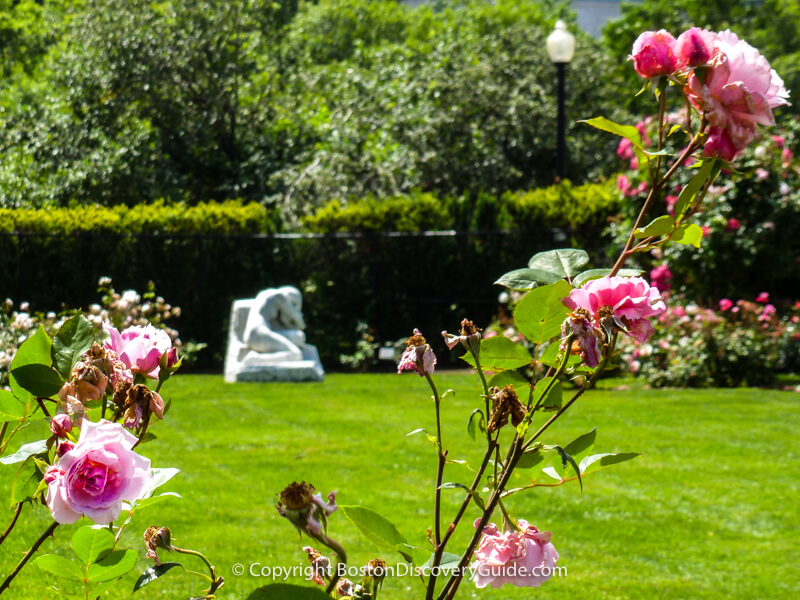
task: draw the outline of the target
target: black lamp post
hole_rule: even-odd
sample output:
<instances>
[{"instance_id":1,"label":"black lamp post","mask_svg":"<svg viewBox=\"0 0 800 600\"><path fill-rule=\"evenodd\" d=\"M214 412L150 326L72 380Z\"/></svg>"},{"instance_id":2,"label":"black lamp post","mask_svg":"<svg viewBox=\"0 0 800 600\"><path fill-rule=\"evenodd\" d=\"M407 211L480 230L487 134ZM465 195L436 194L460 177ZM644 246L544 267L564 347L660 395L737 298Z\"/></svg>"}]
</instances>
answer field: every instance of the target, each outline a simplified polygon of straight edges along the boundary
<instances>
[{"instance_id":1,"label":"black lamp post","mask_svg":"<svg viewBox=\"0 0 800 600\"><path fill-rule=\"evenodd\" d=\"M557 71L557 100L558 104L557 133L556 173L559 180L563 180L566 175L566 144L565 83L566 67L573 57L575 48L575 37L567 31L566 24L561 20L557 20L554 31L547 37L547 52Z\"/></svg>"}]
</instances>

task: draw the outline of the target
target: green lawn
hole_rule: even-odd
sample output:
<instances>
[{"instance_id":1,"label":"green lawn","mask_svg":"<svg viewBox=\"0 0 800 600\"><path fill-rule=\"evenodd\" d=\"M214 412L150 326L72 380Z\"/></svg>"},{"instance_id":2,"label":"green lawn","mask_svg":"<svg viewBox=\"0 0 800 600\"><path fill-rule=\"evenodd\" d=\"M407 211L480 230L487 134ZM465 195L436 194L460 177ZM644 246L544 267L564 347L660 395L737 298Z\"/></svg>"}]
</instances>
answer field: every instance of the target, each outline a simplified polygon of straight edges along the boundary
<instances>
[{"instance_id":1,"label":"green lawn","mask_svg":"<svg viewBox=\"0 0 800 600\"><path fill-rule=\"evenodd\" d=\"M756 389L688 390L599 389L584 396L546 436L545 443L565 444L597 424L599 431L596 452L639 451L644 456L587 477L583 496L575 484L515 496L509 503L515 515L551 532L569 576L549 581L539 590L477 590L466 581L460 597L506 599L539 598L792 598L800 586L798 508L800 397L795 393ZM435 454L425 436L404 436L419 426L434 431L433 407L422 379L409 375L330 375L324 384L225 384L216 376L177 376L164 391L174 401L170 414L154 430L159 439L141 448L157 467L176 466L184 471L164 488L184 496L146 509L123 535L129 547L139 548L143 529L153 524L170 526L178 546L203 549L227 577L219 598L244 599L265 580L248 575L236 577L230 573L234 563L291 566L305 561L300 538L274 509L278 491L293 480L308 480L325 493L336 488L339 503L368 505L391 519L412 544L423 546L426 527L430 527ZM466 434L466 418L478 403L476 375L446 374L437 377L439 388L458 391L444 401L445 444L451 457L476 465L481 451ZM7 573L51 519L46 509L25 507L25 520L0 550L0 573ZM344 543L355 566L381 554L337 513L330 519L330 534ZM146 598L183 599L201 590L190 577L173 572L136 595ZM45 586L56 579L28 566L6 598L38 600L46 596ZM422 598L418 581L407 577L387 580L381 599ZM42 551L67 554L74 525L60 528ZM444 480L468 482L473 475L463 466L450 464ZM0 497L8 497L12 467L1 467ZM452 515L462 495L454 490L446 492L445 515ZM127 598L137 575L130 574L121 588L107 597ZM39 425L25 430L24 441L45 437ZM455 542L468 536L475 513L471 513ZM7 509L0 519L2 530L12 514Z\"/></svg>"}]
</instances>

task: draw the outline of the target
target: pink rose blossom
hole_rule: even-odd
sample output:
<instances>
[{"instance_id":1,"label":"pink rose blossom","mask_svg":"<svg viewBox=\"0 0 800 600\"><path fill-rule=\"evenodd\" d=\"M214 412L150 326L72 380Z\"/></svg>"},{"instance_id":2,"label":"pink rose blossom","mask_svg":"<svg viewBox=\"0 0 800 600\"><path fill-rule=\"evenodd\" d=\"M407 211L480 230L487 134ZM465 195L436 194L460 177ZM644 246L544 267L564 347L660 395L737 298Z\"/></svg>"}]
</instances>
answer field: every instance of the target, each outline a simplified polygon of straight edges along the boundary
<instances>
[{"instance_id":1,"label":"pink rose blossom","mask_svg":"<svg viewBox=\"0 0 800 600\"><path fill-rule=\"evenodd\" d=\"M679 318L686 316L686 311L684 307L679 305L672 310L673 314Z\"/></svg>"},{"instance_id":2,"label":"pink rose blossom","mask_svg":"<svg viewBox=\"0 0 800 600\"><path fill-rule=\"evenodd\" d=\"M776 135L772 135L771 138L774 144L779 148L783 148L785 144L785 138L784 136Z\"/></svg>"},{"instance_id":3,"label":"pink rose blossom","mask_svg":"<svg viewBox=\"0 0 800 600\"><path fill-rule=\"evenodd\" d=\"M760 167L756 169L755 173L757 180L763 180L769 177L769 171L763 168Z\"/></svg>"},{"instance_id":4,"label":"pink rose blossom","mask_svg":"<svg viewBox=\"0 0 800 600\"><path fill-rule=\"evenodd\" d=\"M648 79L660 75L669 75L675 72L680 64L675 54L676 41L670 33L663 29L656 32L652 31L642 33L633 44L632 53L628 60L633 60L635 69L640 76Z\"/></svg>"},{"instance_id":5,"label":"pink rose blossom","mask_svg":"<svg viewBox=\"0 0 800 600\"><path fill-rule=\"evenodd\" d=\"M120 333L117 329L105 323L104 327L110 337L105 343L105 348L114 351L122 362L134 373L138 373L153 378L157 378L159 371L159 362L162 355L169 352L173 346L171 340L166 332L151 325L143 326L131 326Z\"/></svg>"},{"instance_id":6,"label":"pink rose blossom","mask_svg":"<svg viewBox=\"0 0 800 600\"><path fill-rule=\"evenodd\" d=\"M73 424L69 415L61 413L54 416L51 421L50 426L51 432L59 438L65 438L69 432L71 432L73 428Z\"/></svg>"},{"instance_id":7,"label":"pink rose blossom","mask_svg":"<svg viewBox=\"0 0 800 600\"><path fill-rule=\"evenodd\" d=\"M483 528L483 537L475 553L474 573L473 580L478 588L483 588L489 585L497 589L507 584L519 587L538 587L552 576L553 570L559 558L559 554L551 542L552 532L542 532L523 520L519 520L520 531L512 531L501 533L493 523ZM477 529L480 525L480 518L474 523Z\"/></svg>"},{"instance_id":8,"label":"pink rose blossom","mask_svg":"<svg viewBox=\"0 0 800 600\"><path fill-rule=\"evenodd\" d=\"M716 34L712 32L695 27L694 26L680 35L677 39L675 47L675 53L679 62L683 66L694 67L704 65L711 59L715 52Z\"/></svg>"},{"instance_id":9,"label":"pink rose blossom","mask_svg":"<svg viewBox=\"0 0 800 600\"><path fill-rule=\"evenodd\" d=\"M711 231L709 227L704 225L701 227L703 238L707 238L710 235Z\"/></svg>"},{"instance_id":10,"label":"pink rose blossom","mask_svg":"<svg viewBox=\"0 0 800 600\"><path fill-rule=\"evenodd\" d=\"M667 265L663 264L652 270L650 274L651 280L651 285L655 287L661 292L665 292L671 290L671 285L672 273Z\"/></svg>"},{"instance_id":11,"label":"pink rose blossom","mask_svg":"<svg viewBox=\"0 0 800 600\"><path fill-rule=\"evenodd\" d=\"M45 480L48 485L47 504L55 520L62 524L73 523L84 515L100 525L115 521L122 509L122 501L131 502L142 497L153 481L150 469L150 460L131 451L137 439L119 424L105 420L95 423L84 420L78 443L46 471Z\"/></svg>"},{"instance_id":12,"label":"pink rose blossom","mask_svg":"<svg viewBox=\"0 0 800 600\"><path fill-rule=\"evenodd\" d=\"M569 296L561 301L572 311L581 308L587 310L598 325L606 326L609 319L629 335L643 343L650 337L654 330L648 319L663 313L666 307L657 288L651 286L641 277L625 277L613 276L589 281L580 288L572 290Z\"/></svg>"},{"instance_id":13,"label":"pink rose blossom","mask_svg":"<svg viewBox=\"0 0 800 600\"><path fill-rule=\"evenodd\" d=\"M720 300L719 304L720 310L724 312L727 311L733 307L733 303L730 299L725 298L721 300Z\"/></svg>"},{"instance_id":14,"label":"pink rose blossom","mask_svg":"<svg viewBox=\"0 0 800 600\"><path fill-rule=\"evenodd\" d=\"M750 143L755 135L757 125L775 125L772 108L788 104L789 93L784 87L783 82L764 57L754 48L727 29L717 34L716 44L717 52L712 59L708 69L702 77L694 72L691 73L684 91L692 104L705 115L711 127L709 140L705 149L706 156L720 156L729 161Z\"/></svg>"},{"instance_id":15,"label":"pink rose blossom","mask_svg":"<svg viewBox=\"0 0 800 600\"><path fill-rule=\"evenodd\" d=\"M414 329L414 335L408 340L406 349L402 355L398 367L398 375L405 371L415 371L422 377L433 374L437 360L430 346L422 335L418 329Z\"/></svg>"},{"instance_id":16,"label":"pink rose blossom","mask_svg":"<svg viewBox=\"0 0 800 600\"><path fill-rule=\"evenodd\" d=\"M736 231L741 228L741 223L735 218L729 218L727 222L726 231L731 232Z\"/></svg>"},{"instance_id":17,"label":"pink rose blossom","mask_svg":"<svg viewBox=\"0 0 800 600\"><path fill-rule=\"evenodd\" d=\"M668 214L674 217L675 215L675 207L680 196L671 195L667 195L665 199L666 206Z\"/></svg>"},{"instance_id":18,"label":"pink rose blossom","mask_svg":"<svg viewBox=\"0 0 800 600\"><path fill-rule=\"evenodd\" d=\"M572 352L572 348L566 345L569 335L573 335L578 345L578 349L582 362L591 368L598 366L602 358L601 347L603 336L602 332L593 321L581 314L573 313L565 319L562 325L562 341L559 349L563 352Z\"/></svg>"},{"instance_id":19,"label":"pink rose blossom","mask_svg":"<svg viewBox=\"0 0 800 600\"><path fill-rule=\"evenodd\" d=\"M755 302L762 303L768 303L770 298L769 293L765 292L763 292L758 295Z\"/></svg>"},{"instance_id":20,"label":"pink rose blossom","mask_svg":"<svg viewBox=\"0 0 800 600\"><path fill-rule=\"evenodd\" d=\"M759 316L759 321L767 321L773 315L777 312L776 307L771 304L766 304L763 309L763 310Z\"/></svg>"},{"instance_id":21,"label":"pink rose blossom","mask_svg":"<svg viewBox=\"0 0 800 600\"><path fill-rule=\"evenodd\" d=\"M790 163L793 158L793 153L788 147L784 147L781 153L782 162L785 167Z\"/></svg>"}]
</instances>

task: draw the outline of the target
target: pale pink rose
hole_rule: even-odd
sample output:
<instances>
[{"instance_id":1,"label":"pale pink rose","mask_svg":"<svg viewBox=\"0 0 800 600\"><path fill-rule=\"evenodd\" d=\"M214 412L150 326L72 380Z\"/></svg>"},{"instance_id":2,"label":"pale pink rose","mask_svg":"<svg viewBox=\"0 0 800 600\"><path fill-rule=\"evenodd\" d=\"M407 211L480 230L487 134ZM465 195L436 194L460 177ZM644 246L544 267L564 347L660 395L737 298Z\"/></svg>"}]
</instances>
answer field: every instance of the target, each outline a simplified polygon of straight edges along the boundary
<instances>
[{"instance_id":1,"label":"pale pink rose","mask_svg":"<svg viewBox=\"0 0 800 600\"><path fill-rule=\"evenodd\" d=\"M760 167L756 169L755 173L757 180L763 180L769 177L769 171L763 168Z\"/></svg>"},{"instance_id":2,"label":"pale pink rose","mask_svg":"<svg viewBox=\"0 0 800 600\"><path fill-rule=\"evenodd\" d=\"M729 310L733 307L733 303L730 299L725 298L721 300L720 300L719 304L720 310L724 312Z\"/></svg>"},{"instance_id":3,"label":"pale pink rose","mask_svg":"<svg viewBox=\"0 0 800 600\"><path fill-rule=\"evenodd\" d=\"M684 307L679 305L672 310L672 311L675 316L679 318L686 316L686 311Z\"/></svg>"},{"instance_id":4,"label":"pale pink rose","mask_svg":"<svg viewBox=\"0 0 800 600\"><path fill-rule=\"evenodd\" d=\"M766 304L763 309L762 313L759 316L759 321L765 321L769 320L771 316L777 312L775 306L771 304Z\"/></svg>"},{"instance_id":5,"label":"pale pink rose","mask_svg":"<svg viewBox=\"0 0 800 600\"><path fill-rule=\"evenodd\" d=\"M123 501L131 502L142 497L153 481L150 469L150 460L131 451L137 439L119 424L103 420L96 424L84 419L78 443L46 471L45 479L48 484L47 504L55 520L62 524L75 523L82 515L99 524L106 524L114 521L120 515Z\"/></svg>"},{"instance_id":6,"label":"pale pink rose","mask_svg":"<svg viewBox=\"0 0 800 600\"><path fill-rule=\"evenodd\" d=\"M567 340L570 334L578 344L581 360L585 365L591 368L598 366L602 358L601 347L603 336L602 332L593 321L580 314L571 313L562 324L562 339L559 350L563 352L572 352L572 348L567 346Z\"/></svg>"},{"instance_id":7,"label":"pale pink rose","mask_svg":"<svg viewBox=\"0 0 800 600\"><path fill-rule=\"evenodd\" d=\"M755 302L762 303L768 303L770 298L769 293L765 292L763 292L758 295Z\"/></svg>"},{"instance_id":8,"label":"pale pink rose","mask_svg":"<svg viewBox=\"0 0 800 600\"><path fill-rule=\"evenodd\" d=\"M414 329L414 335L409 339L407 349L402 353L398 368L398 375L405 371L415 371L422 377L433 374L437 360L429 344L428 345L418 329Z\"/></svg>"},{"instance_id":9,"label":"pale pink rose","mask_svg":"<svg viewBox=\"0 0 800 600\"><path fill-rule=\"evenodd\" d=\"M552 532L541 532L523 520L519 520L520 531L499 532L495 524L490 524L483 528L483 537L475 553L474 573L473 580L478 588L490 587L499 588L506 583L518 587L538 587L550 578L559 558L559 554L551 542ZM476 528L480 526L480 518L475 523Z\"/></svg>"},{"instance_id":10,"label":"pale pink rose","mask_svg":"<svg viewBox=\"0 0 800 600\"><path fill-rule=\"evenodd\" d=\"M579 308L587 309L598 325L612 323L640 342L646 342L654 330L648 319L663 313L666 309L658 289L649 285L643 278L613 276L589 281L580 288L572 290L569 296L562 300L563 304L573 311Z\"/></svg>"},{"instance_id":11,"label":"pale pink rose","mask_svg":"<svg viewBox=\"0 0 800 600\"><path fill-rule=\"evenodd\" d=\"M695 27L694 26L680 35L677 39L675 47L675 52L679 62L683 66L695 67L706 64L712 57L716 51L715 46L717 37L715 33Z\"/></svg>"},{"instance_id":12,"label":"pale pink rose","mask_svg":"<svg viewBox=\"0 0 800 600\"><path fill-rule=\"evenodd\" d=\"M669 75L675 72L679 66L679 61L675 54L676 41L670 33L663 29L656 32L652 31L641 34L634 43L629 60L633 60L635 69L639 75L645 78L650 78L661 75Z\"/></svg>"},{"instance_id":13,"label":"pale pink rose","mask_svg":"<svg viewBox=\"0 0 800 600\"><path fill-rule=\"evenodd\" d=\"M781 156L784 167L785 166L790 163L793 157L793 153L788 147L784 147L781 152Z\"/></svg>"},{"instance_id":14,"label":"pale pink rose","mask_svg":"<svg viewBox=\"0 0 800 600\"><path fill-rule=\"evenodd\" d=\"M122 362L133 372L154 378L158 377L160 357L164 354L170 352L172 345L171 340L166 332L151 325L143 326L131 326L120 333L112 326L105 324L104 328L110 337L105 343L106 348L114 351Z\"/></svg>"},{"instance_id":15,"label":"pale pink rose","mask_svg":"<svg viewBox=\"0 0 800 600\"><path fill-rule=\"evenodd\" d=\"M717 34L716 45L717 50L702 78L695 73L691 73L684 91L691 103L705 115L711 127L711 136L705 150L706 156L719 155L726 159L744 149L754 137L757 125L775 125L772 108L788 104L789 93L785 88L782 80L758 51L727 29Z\"/></svg>"}]
</instances>

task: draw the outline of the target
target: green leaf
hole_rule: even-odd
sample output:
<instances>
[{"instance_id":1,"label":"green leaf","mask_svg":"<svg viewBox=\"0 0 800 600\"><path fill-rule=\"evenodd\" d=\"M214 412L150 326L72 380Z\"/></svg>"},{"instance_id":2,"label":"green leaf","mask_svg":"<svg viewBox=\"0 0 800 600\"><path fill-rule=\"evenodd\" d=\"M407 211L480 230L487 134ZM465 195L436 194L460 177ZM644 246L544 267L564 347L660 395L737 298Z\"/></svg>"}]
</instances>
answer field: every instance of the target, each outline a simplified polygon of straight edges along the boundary
<instances>
[{"instance_id":1,"label":"green leaf","mask_svg":"<svg viewBox=\"0 0 800 600\"><path fill-rule=\"evenodd\" d=\"M698 224L681 224L675 231L671 237L671 240L682 245L692 245L699 249L703 238L703 230Z\"/></svg>"},{"instance_id":2,"label":"green leaf","mask_svg":"<svg viewBox=\"0 0 800 600\"><path fill-rule=\"evenodd\" d=\"M77 530L72 539L72 545L73 549L80 560L87 565L96 562L104 557L113 550L115 542L115 535L105 528L94 528L90 526L84 526Z\"/></svg>"},{"instance_id":3,"label":"green leaf","mask_svg":"<svg viewBox=\"0 0 800 600\"><path fill-rule=\"evenodd\" d=\"M541 399L541 408L545 410L557 410L562 407L563 395L563 387L560 381L556 381L547 393L547 396ZM541 397L552 378L547 376L538 382L534 391L534 405L539 402Z\"/></svg>"},{"instance_id":4,"label":"green leaf","mask_svg":"<svg viewBox=\"0 0 800 600\"><path fill-rule=\"evenodd\" d=\"M273 584L254 590L247 598L247 600L331 600L322 590L317 587L302 586L289 584L280 583L278 584Z\"/></svg>"},{"instance_id":5,"label":"green leaf","mask_svg":"<svg viewBox=\"0 0 800 600\"><path fill-rule=\"evenodd\" d=\"M71 581L82 582L86 582L86 577L77 564L61 556L49 554L40 556L33 561L35 565L46 572L61 578Z\"/></svg>"},{"instance_id":6,"label":"green leaf","mask_svg":"<svg viewBox=\"0 0 800 600\"><path fill-rule=\"evenodd\" d=\"M139 553L133 550L114 550L105 556L100 560L90 565L88 571L88 578L90 582L104 582L114 580L122 577L132 570L136 563Z\"/></svg>"},{"instance_id":7,"label":"green leaf","mask_svg":"<svg viewBox=\"0 0 800 600\"><path fill-rule=\"evenodd\" d=\"M94 340L94 331L92 325L82 314L78 313L64 323L55 337L52 344L51 355L53 365L63 379L69 379L72 368L78 361L81 355L90 349Z\"/></svg>"},{"instance_id":8,"label":"green leaf","mask_svg":"<svg viewBox=\"0 0 800 600\"><path fill-rule=\"evenodd\" d=\"M27 414L27 406L19 401L11 392L4 390L0 390L0 422L16 421L24 418Z\"/></svg>"},{"instance_id":9,"label":"green leaf","mask_svg":"<svg viewBox=\"0 0 800 600\"><path fill-rule=\"evenodd\" d=\"M615 134L632 142L636 154L640 165L645 166L649 160L648 154L644 149L642 143L641 134L637 128L633 126L627 126L618 124L603 117L599 117L581 121L601 130Z\"/></svg>"},{"instance_id":10,"label":"green leaf","mask_svg":"<svg viewBox=\"0 0 800 600\"><path fill-rule=\"evenodd\" d=\"M367 539L380 548L398 551L406 561L412 562L412 558L409 554L398 549L398 545L407 544L406 540L391 522L371 509L361 506L339 506L347 519L351 521Z\"/></svg>"},{"instance_id":11,"label":"green leaf","mask_svg":"<svg viewBox=\"0 0 800 600\"><path fill-rule=\"evenodd\" d=\"M580 436L568 444L564 449L578 464L584 457L588 456L592 449L596 439L597 431L596 427L590 431Z\"/></svg>"},{"instance_id":12,"label":"green leaf","mask_svg":"<svg viewBox=\"0 0 800 600\"><path fill-rule=\"evenodd\" d=\"M561 362L559 358L560 350L560 344L559 340L555 340L547 346L547 349L543 352L539 358L539 362L544 365L558 367ZM581 362L580 355L569 355L567 366L569 368Z\"/></svg>"},{"instance_id":13,"label":"green leaf","mask_svg":"<svg viewBox=\"0 0 800 600\"><path fill-rule=\"evenodd\" d=\"M526 387L530 385L528 380L523 375L516 371L509 370L507 371L502 371L493 375L487 382L489 387L497 387L502 388L510 384L516 388Z\"/></svg>"},{"instance_id":14,"label":"green leaf","mask_svg":"<svg viewBox=\"0 0 800 600\"><path fill-rule=\"evenodd\" d=\"M179 494L174 492L165 492L158 495L136 500L132 503L128 505L128 510L136 511L155 504L162 502L162 501L172 497L181 499L183 497ZM124 502L122 506L126 506Z\"/></svg>"},{"instance_id":15,"label":"green leaf","mask_svg":"<svg viewBox=\"0 0 800 600\"><path fill-rule=\"evenodd\" d=\"M497 285L502 285L513 290L522 291L533 289L541 285L553 283L563 278L560 275L539 269L524 268L512 271L505 274L494 283Z\"/></svg>"},{"instance_id":16,"label":"green leaf","mask_svg":"<svg viewBox=\"0 0 800 600\"><path fill-rule=\"evenodd\" d=\"M581 271L579 270L589 262L589 257L586 251L578 249L557 249L549 251L538 253L531 258L528 264L529 268L534 269L538 269L555 274L562 278L570 278Z\"/></svg>"},{"instance_id":17,"label":"green leaf","mask_svg":"<svg viewBox=\"0 0 800 600\"><path fill-rule=\"evenodd\" d=\"M572 281L573 286L577 288L579 287L588 281L601 278L610 275L613 269L593 269L591 270L585 271L576 276ZM637 269L621 269L617 274L617 276L626 277L636 277L641 275L644 271Z\"/></svg>"},{"instance_id":18,"label":"green leaf","mask_svg":"<svg viewBox=\"0 0 800 600\"><path fill-rule=\"evenodd\" d=\"M713 158L703 160L702 165L699 170L692 178L686 186L682 188L675 206L675 213L676 219L679 223L683 217L691 205L691 204L708 179L717 160Z\"/></svg>"},{"instance_id":19,"label":"green leaf","mask_svg":"<svg viewBox=\"0 0 800 600\"><path fill-rule=\"evenodd\" d=\"M21 344L9 367L10 371L23 366L31 364L40 364L49 366L51 362L50 352L51 354L52 341L45 331L43 326L40 326L36 333ZM11 372L9 378L9 383L12 393L26 405L30 398L30 394L20 386Z\"/></svg>"},{"instance_id":20,"label":"green leaf","mask_svg":"<svg viewBox=\"0 0 800 600\"><path fill-rule=\"evenodd\" d=\"M504 336L500 335L481 340L480 349L480 360L483 370L510 370L529 365L531 361L531 355L525 347L515 343ZM460 357L475 368L475 360L470 352Z\"/></svg>"},{"instance_id":21,"label":"green leaf","mask_svg":"<svg viewBox=\"0 0 800 600\"><path fill-rule=\"evenodd\" d=\"M634 237L640 239L650 237L660 237L671 233L675 227L675 220L669 215L663 215L656 218L643 229L638 229L634 230Z\"/></svg>"},{"instance_id":22,"label":"green leaf","mask_svg":"<svg viewBox=\"0 0 800 600\"><path fill-rule=\"evenodd\" d=\"M47 444L47 440L42 440L23 445L18 451L11 455L0 459L0 463L5 464L13 464L25 461L28 457L45 453L48 451Z\"/></svg>"},{"instance_id":23,"label":"green leaf","mask_svg":"<svg viewBox=\"0 0 800 600\"><path fill-rule=\"evenodd\" d=\"M11 502L12 506L30 499L34 498L39 484L43 477L36 465L34 458L30 455L25 461L20 464L16 472L11 492Z\"/></svg>"},{"instance_id":24,"label":"green leaf","mask_svg":"<svg viewBox=\"0 0 800 600\"><path fill-rule=\"evenodd\" d=\"M626 453L606 453L587 456L581 461L579 466L583 475L594 472L611 465L625 462L641 455L638 453L628 452Z\"/></svg>"},{"instance_id":25,"label":"green leaf","mask_svg":"<svg viewBox=\"0 0 800 600\"><path fill-rule=\"evenodd\" d=\"M526 470L531 469L535 470L525 475L534 480L544 465L544 453L538 448L527 450L520 458L517 463L516 468Z\"/></svg>"},{"instance_id":26,"label":"green leaf","mask_svg":"<svg viewBox=\"0 0 800 600\"><path fill-rule=\"evenodd\" d=\"M58 393L64 383L62 377L52 367L41 364L29 364L13 369L10 373L15 379L18 385L26 391L35 396L45 398L51 397Z\"/></svg>"},{"instance_id":27,"label":"green leaf","mask_svg":"<svg viewBox=\"0 0 800 600\"><path fill-rule=\"evenodd\" d=\"M89 597L94 599L99 597L106 592L116 588L119 586L119 582L115 580L103 583L95 585L89 587Z\"/></svg>"},{"instance_id":28,"label":"green leaf","mask_svg":"<svg viewBox=\"0 0 800 600\"><path fill-rule=\"evenodd\" d=\"M486 431L486 425L485 418L481 409L475 408L470 416L467 427L468 433L473 440L473 441L477 443L477 436L476 429L479 429L482 433ZM479 415L479 419L475 419L476 415Z\"/></svg>"},{"instance_id":29,"label":"green leaf","mask_svg":"<svg viewBox=\"0 0 800 600\"><path fill-rule=\"evenodd\" d=\"M573 468L576 474L582 491L582 480L580 470L578 465L574 458L564 449L558 446L555 447L561 457L562 461L561 467L563 472L565 472L566 466L569 463ZM563 474L562 477L563 480Z\"/></svg>"},{"instance_id":30,"label":"green leaf","mask_svg":"<svg viewBox=\"0 0 800 600\"><path fill-rule=\"evenodd\" d=\"M569 311L560 300L568 296L573 287L563 279L557 283L538 288L529 292L521 299L514 312L514 317L517 327L525 338L538 346L542 343L560 334L562 324Z\"/></svg>"},{"instance_id":31,"label":"green leaf","mask_svg":"<svg viewBox=\"0 0 800 600\"><path fill-rule=\"evenodd\" d=\"M456 569L460 563L462 556L446 552L443 552L440 561L439 568L446 572ZM425 570L432 568L435 555L433 552L425 564L421 567Z\"/></svg>"},{"instance_id":32,"label":"green leaf","mask_svg":"<svg viewBox=\"0 0 800 600\"><path fill-rule=\"evenodd\" d=\"M143 494L143 498L148 498L152 496L157 488L166 483L180 473L180 469L174 468L154 468L150 471L153 477L153 481L147 491Z\"/></svg>"},{"instance_id":33,"label":"green leaf","mask_svg":"<svg viewBox=\"0 0 800 600\"><path fill-rule=\"evenodd\" d=\"M150 567L144 571L135 584L133 592L135 592L164 575L172 569L176 567L184 568L182 564L177 562L169 562L156 565Z\"/></svg>"},{"instance_id":34,"label":"green leaf","mask_svg":"<svg viewBox=\"0 0 800 600\"><path fill-rule=\"evenodd\" d=\"M442 490L447 489L461 489L471 496L472 499L475 503L481 510L485 510L485 502L477 491L472 490L467 486L463 484L455 482L448 482L440 485L438 489Z\"/></svg>"}]
</instances>

